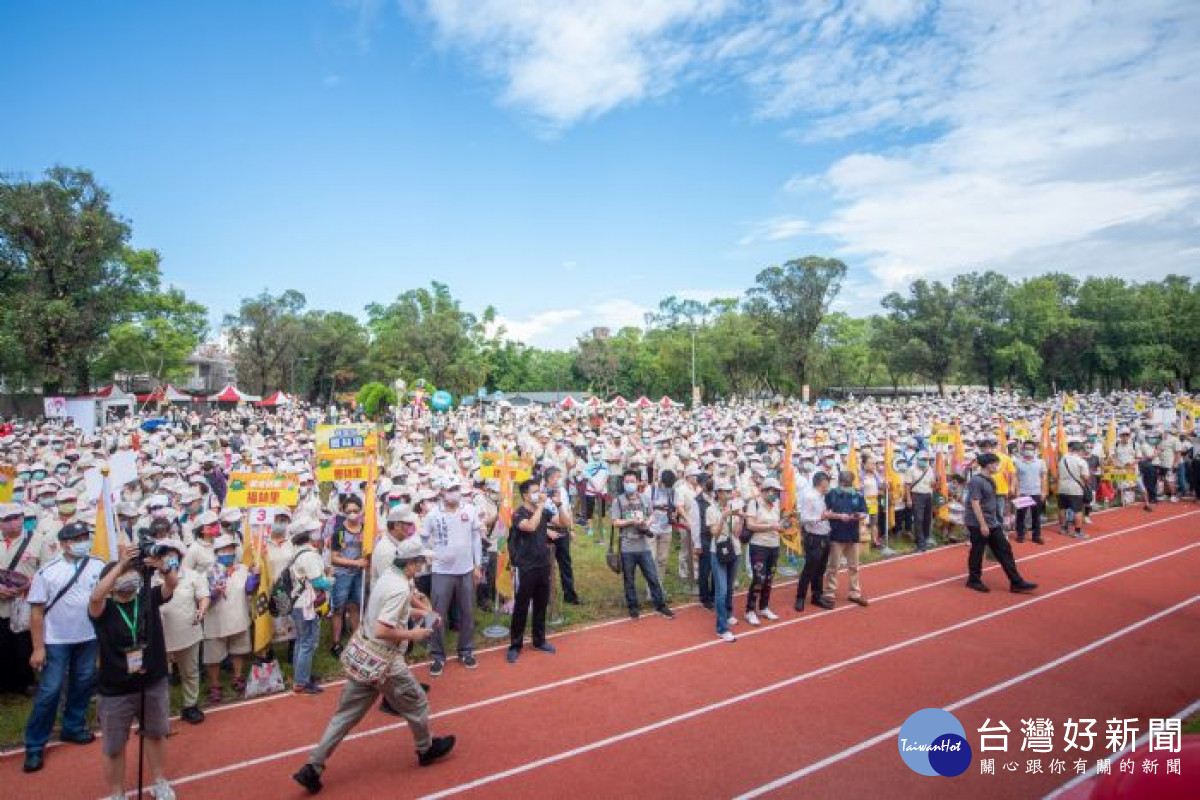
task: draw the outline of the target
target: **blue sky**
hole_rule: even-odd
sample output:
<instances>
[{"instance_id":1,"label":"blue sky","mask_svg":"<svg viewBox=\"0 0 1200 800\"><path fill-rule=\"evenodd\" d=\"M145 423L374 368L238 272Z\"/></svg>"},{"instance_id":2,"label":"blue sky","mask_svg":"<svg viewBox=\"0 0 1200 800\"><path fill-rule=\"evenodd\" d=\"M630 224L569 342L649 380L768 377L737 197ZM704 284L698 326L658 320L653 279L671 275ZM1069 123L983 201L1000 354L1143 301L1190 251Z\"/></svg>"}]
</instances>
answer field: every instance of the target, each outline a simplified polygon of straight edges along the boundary
<instances>
[{"instance_id":1,"label":"blue sky","mask_svg":"<svg viewBox=\"0 0 1200 800\"><path fill-rule=\"evenodd\" d=\"M852 269L838 307L869 314L884 293L920 276L943 278L965 269L994 267L1017 277L1050 269L1153 279L1169 272L1200 275L1200 4L1186 2L895 0L789 2L582 0L277 0L265 3L0 3L0 72L8 121L0 129L0 170L34 175L55 163L92 168L135 229L135 245L160 249L167 279L212 309L215 322L245 295L295 287L313 307L356 312L412 287L442 280L474 312L495 304L512 336L541 346L565 346L589 326L638 324L644 312L670 293L704 299L744 290L763 266L812 253L840 256Z\"/></svg>"}]
</instances>

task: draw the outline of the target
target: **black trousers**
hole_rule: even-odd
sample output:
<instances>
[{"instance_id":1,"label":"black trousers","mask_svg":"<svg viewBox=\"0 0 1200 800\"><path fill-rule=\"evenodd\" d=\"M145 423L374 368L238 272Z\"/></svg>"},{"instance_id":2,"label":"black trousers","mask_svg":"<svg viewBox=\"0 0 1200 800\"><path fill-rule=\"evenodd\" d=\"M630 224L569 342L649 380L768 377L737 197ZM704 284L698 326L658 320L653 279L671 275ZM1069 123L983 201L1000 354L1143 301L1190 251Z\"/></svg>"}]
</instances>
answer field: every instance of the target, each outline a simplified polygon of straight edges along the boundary
<instances>
[{"instance_id":1,"label":"black trousers","mask_svg":"<svg viewBox=\"0 0 1200 800\"><path fill-rule=\"evenodd\" d=\"M970 534L970 549L968 559L969 582L982 582L982 566L985 548L990 549L993 555L1000 564L1011 584L1023 583L1023 580L1017 569L1012 551L1001 527L990 528L985 534L979 526L967 526Z\"/></svg>"},{"instance_id":2,"label":"black trousers","mask_svg":"<svg viewBox=\"0 0 1200 800\"><path fill-rule=\"evenodd\" d=\"M485 548L484 555L484 580L480 582L476 588L476 605L487 612L492 609L495 599L495 587L498 553L488 552Z\"/></svg>"},{"instance_id":3,"label":"black trousers","mask_svg":"<svg viewBox=\"0 0 1200 800\"><path fill-rule=\"evenodd\" d=\"M574 602L578 599L575 589L570 547L571 536L565 535L553 541L555 555L562 587L564 602Z\"/></svg>"},{"instance_id":4,"label":"black trousers","mask_svg":"<svg viewBox=\"0 0 1200 800\"><path fill-rule=\"evenodd\" d=\"M37 682L29 662L32 652L32 640L30 632L12 633L9 627L9 619L0 619L0 693L21 693Z\"/></svg>"},{"instance_id":5,"label":"black trousers","mask_svg":"<svg viewBox=\"0 0 1200 800\"><path fill-rule=\"evenodd\" d=\"M749 544L749 556L752 575L751 583L747 593L746 608L747 613L768 608L775 569L778 559L780 547L765 546Z\"/></svg>"},{"instance_id":6,"label":"black trousers","mask_svg":"<svg viewBox=\"0 0 1200 800\"><path fill-rule=\"evenodd\" d=\"M1155 503L1158 501L1157 488L1159 472L1157 468L1151 463L1145 462L1139 464L1139 471L1142 482L1146 492L1148 502Z\"/></svg>"},{"instance_id":7,"label":"black trousers","mask_svg":"<svg viewBox=\"0 0 1200 800\"><path fill-rule=\"evenodd\" d=\"M926 546L931 532L933 516L933 494L912 493L913 505L913 528L915 541L918 547L922 548Z\"/></svg>"},{"instance_id":8,"label":"black trousers","mask_svg":"<svg viewBox=\"0 0 1200 800\"><path fill-rule=\"evenodd\" d=\"M699 572L698 576L700 601L704 605L712 605L715 599L714 590L714 580L710 555L712 539L711 534L701 533L701 555L699 559Z\"/></svg>"},{"instance_id":9,"label":"black trousers","mask_svg":"<svg viewBox=\"0 0 1200 800\"><path fill-rule=\"evenodd\" d=\"M829 556L829 535L817 535L805 532L802 539L805 562L799 578L796 597L797 602L804 600L807 591L815 601L823 596L823 584Z\"/></svg>"},{"instance_id":10,"label":"black trousers","mask_svg":"<svg viewBox=\"0 0 1200 800\"><path fill-rule=\"evenodd\" d=\"M1041 521L1043 502L1041 495L1031 495L1030 497L1035 501L1034 505L1016 509L1016 530L1018 541L1023 540L1025 536L1027 519L1031 521L1032 538L1035 542L1041 540Z\"/></svg>"},{"instance_id":11,"label":"black trousers","mask_svg":"<svg viewBox=\"0 0 1200 800\"><path fill-rule=\"evenodd\" d=\"M511 619L510 638L510 647L521 650L531 601L533 608L532 631L532 643L536 646L546 643L546 615L551 589L551 566L545 566L520 568L516 570L516 595Z\"/></svg>"}]
</instances>

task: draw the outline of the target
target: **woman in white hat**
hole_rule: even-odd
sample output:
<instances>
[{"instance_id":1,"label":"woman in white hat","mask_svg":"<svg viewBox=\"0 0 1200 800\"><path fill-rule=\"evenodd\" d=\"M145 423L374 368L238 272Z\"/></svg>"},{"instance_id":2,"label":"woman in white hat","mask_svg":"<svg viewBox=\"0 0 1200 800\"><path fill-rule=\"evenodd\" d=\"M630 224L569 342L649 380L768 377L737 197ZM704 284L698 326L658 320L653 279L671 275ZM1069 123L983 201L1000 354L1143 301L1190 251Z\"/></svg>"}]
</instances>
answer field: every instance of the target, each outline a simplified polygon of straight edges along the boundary
<instances>
[{"instance_id":1,"label":"woman in white hat","mask_svg":"<svg viewBox=\"0 0 1200 800\"><path fill-rule=\"evenodd\" d=\"M204 643L203 658L208 681L208 702L221 703L222 697L219 679L221 663L227 656L231 658L233 669L232 689L239 694L246 688L243 673L245 658L251 651L251 640L249 630L251 622L249 597L257 587L257 567L248 570L244 564L236 562L237 539L224 533L214 541L215 562L207 572L210 597L210 608L204 620Z\"/></svg>"}]
</instances>

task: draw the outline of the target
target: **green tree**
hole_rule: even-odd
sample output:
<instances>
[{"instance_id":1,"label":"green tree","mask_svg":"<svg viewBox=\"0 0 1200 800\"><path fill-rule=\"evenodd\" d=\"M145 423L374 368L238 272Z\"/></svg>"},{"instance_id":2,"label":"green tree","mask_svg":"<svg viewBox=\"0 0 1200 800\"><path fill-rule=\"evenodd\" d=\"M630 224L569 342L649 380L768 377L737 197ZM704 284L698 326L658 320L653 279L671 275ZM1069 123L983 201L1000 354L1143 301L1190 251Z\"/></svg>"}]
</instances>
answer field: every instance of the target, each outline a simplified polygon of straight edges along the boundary
<instances>
[{"instance_id":1,"label":"green tree","mask_svg":"<svg viewBox=\"0 0 1200 800\"><path fill-rule=\"evenodd\" d=\"M136 268L147 274L145 291L134 298L124 318L109 329L103 349L93 369L93 375L108 377L118 372L148 375L156 385L179 378L186 373L186 359L203 340L208 328L206 308L198 303L188 300L181 290L173 288L162 290L158 281L160 255L154 250L127 250L124 258L142 263Z\"/></svg>"},{"instance_id":2,"label":"green tree","mask_svg":"<svg viewBox=\"0 0 1200 800\"><path fill-rule=\"evenodd\" d=\"M996 272L989 271L981 274L973 272L956 276L952 283L952 291L955 296L953 329L962 354L960 363L969 376L983 379L990 393L994 392L996 384L1003 374L1001 351L1013 340L1010 313L1012 287L1008 279Z\"/></svg>"},{"instance_id":3,"label":"green tree","mask_svg":"<svg viewBox=\"0 0 1200 800\"><path fill-rule=\"evenodd\" d=\"M297 347L297 365L304 377L303 381L297 381L297 391L304 393L311 402L352 388L360 383L366 375L366 362L369 345L368 333L355 317L346 313L310 310L301 317L301 334Z\"/></svg>"},{"instance_id":4,"label":"green tree","mask_svg":"<svg viewBox=\"0 0 1200 800\"><path fill-rule=\"evenodd\" d=\"M276 389L288 389L295 370L295 361L301 353L301 344L305 334L302 315L306 302L304 295L294 290L288 290L276 296L264 290L260 295L242 300L238 314L225 315L224 325L231 345L239 381L253 393L265 395Z\"/></svg>"},{"instance_id":5,"label":"green tree","mask_svg":"<svg viewBox=\"0 0 1200 800\"><path fill-rule=\"evenodd\" d=\"M938 281L931 282L921 279L911 283L908 297L893 292L883 298L882 306L889 310L894 332L899 339L894 345L905 349L905 361L912 365L914 371L929 378L937 384L940 394L944 394L944 386L954 367L960 348L951 326L956 314L958 298L944 285Z\"/></svg>"},{"instance_id":6,"label":"green tree","mask_svg":"<svg viewBox=\"0 0 1200 800\"><path fill-rule=\"evenodd\" d=\"M88 390L92 364L104 346L110 329L128 318L158 278L157 265L126 256L131 227L110 209L110 196L86 170L55 167L47 171L44 180L35 182L9 176L0 180L0 326L6 340L20 345L21 358L8 360L23 367L31 378L40 379L46 393L57 393L70 382L79 390Z\"/></svg>"},{"instance_id":7,"label":"green tree","mask_svg":"<svg viewBox=\"0 0 1200 800\"><path fill-rule=\"evenodd\" d=\"M387 408L396 407L398 400L397 395L393 389L379 382L370 382L361 387L356 396L357 404L370 419L377 419L386 412Z\"/></svg>"},{"instance_id":8,"label":"green tree","mask_svg":"<svg viewBox=\"0 0 1200 800\"><path fill-rule=\"evenodd\" d=\"M831 303L838 293L847 272L846 264L835 259L808 256L765 269L756 276L756 285L747 292L747 310L766 324L775 334L778 346L777 352L793 373L799 385L807 380L808 363L812 355L812 340Z\"/></svg>"}]
</instances>

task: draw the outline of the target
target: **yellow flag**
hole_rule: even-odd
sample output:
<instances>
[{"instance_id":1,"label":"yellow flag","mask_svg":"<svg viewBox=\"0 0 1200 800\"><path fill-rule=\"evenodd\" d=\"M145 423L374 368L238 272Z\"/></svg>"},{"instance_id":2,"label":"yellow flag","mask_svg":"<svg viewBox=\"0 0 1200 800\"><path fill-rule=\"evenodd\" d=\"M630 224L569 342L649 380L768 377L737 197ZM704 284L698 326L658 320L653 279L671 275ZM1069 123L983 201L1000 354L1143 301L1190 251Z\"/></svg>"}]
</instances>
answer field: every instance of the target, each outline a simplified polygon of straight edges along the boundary
<instances>
[{"instance_id":1,"label":"yellow flag","mask_svg":"<svg viewBox=\"0 0 1200 800\"><path fill-rule=\"evenodd\" d=\"M110 506L111 487L108 475L108 467L103 467L102 472L102 484L96 511L96 517L91 551L92 555L106 562L116 561L119 557L118 542L118 534L119 528L115 523Z\"/></svg>"},{"instance_id":2,"label":"yellow flag","mask_svg":"<svg viewBox=\"0 0 1200 800\"><path fill-rule=\"evenodd\" d=\"M780 533L781 543L795 554L800 555L802 551L800 541L798 520L795 513L797 501L795 470L792 459L793 451L792 437L789 432L785 446L785 454L781 472L782 494L781 511L785 524L784 528Z\"/></svg>"},{"instance_id":3,"label":"yellow flag","mask_svg":"<svg viewBox=\"0 0 1200 800\"><path fill-rule=\"evenodd\" d=\"M368 477L365 500L362 542L362 548L364 555L369 557L373 550L378 528L378 505L376 495L376 471L373 457L368 472Z\"/></svg>"},{"instance_id":4,"label":"yellow flag","mask_svg":"<svg viewBox=\"0 0 1200 800\"><path fill-rule=\"evenodd\" d=\"M859 456L855 436L851 433L847 459L847 470L854 476L853 486L860 489L860 475L861 469L859 461Z\"/></svg>"},{"instance_id":5,"label":"yellow flag","mask_svg":"<svg viewBox=\"0 0 1200 800\"><path fill-rule=\"evenodd\" d=\"M1005 424L1002 416L999 423L998 436L997 435L998 446L999 453L1006 454L1008 451L1008 439Z\"/></svg>"},{"instance_id":6,"label":"yellow flag","mask_svg":"<svg viewBox=\"0 0 1200 800\"><path fill-rule=\"evenodd\" d=\"M269 610L269 601L273 578L271 574L269 559L267 558L265 536L259 536L252 549L255 554L255 560L259 568L259 583L254 595L251 608L253 637L252 648L254 652L260 652L270 645L273 637L273 620Z\"/></svg>"},{"instance_id":7,"label":"yellow flag","mask_svg":"<svg viewBox=\"0 0 1200 800\"><path fill-rule=\"evenodd\" d=\"M1107 456L1111 457L1115 450L1115 446L1117 437L1116 428L1115 416L1110 418L1106 431L1104 445L1104 449Z\"/></svg>"},{"instance_id":8,"label":"yellow flag","mask_svg":"<svg viewBox=\"0 0 1200 800\"><path fill-rule=\"evenodd\" d=\"M953 452L954 464L951 466L956 469L965 462L965 449L962 437L960 423L956 420L954 423L954 443Z\"/></svg>"},{"instance_id":9,"label":"yellow flag","mask_svg":"<svg viewBox=\"0 0 1200 800\"><path fill-rule=\"evenodd\" d=\"M899 482L899 477L893 466L894 456L894 447L890 437L885 440L884 450L885 472L885 479L888 495L887 503L888 525L888 531L895 527L895 505L897 498L893 496L893 489Z\"/></svg>"}]
</instances>

